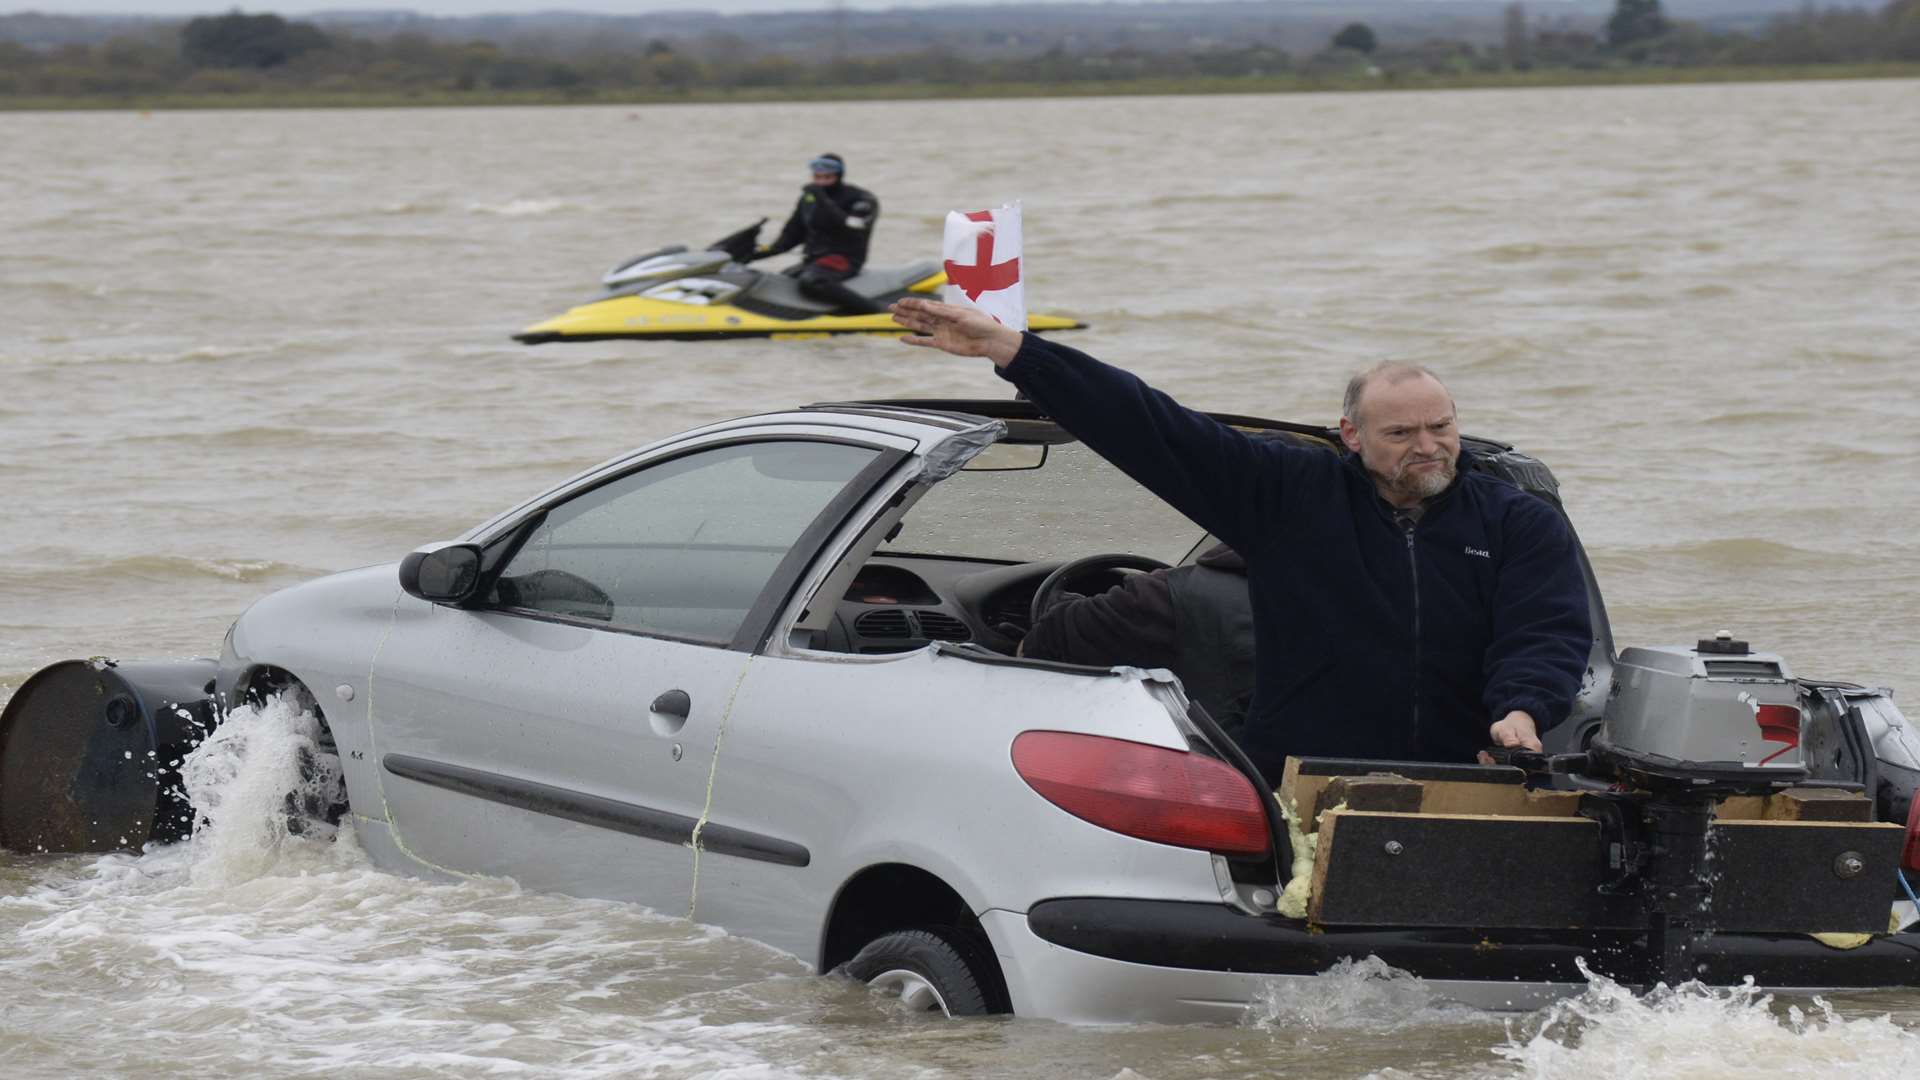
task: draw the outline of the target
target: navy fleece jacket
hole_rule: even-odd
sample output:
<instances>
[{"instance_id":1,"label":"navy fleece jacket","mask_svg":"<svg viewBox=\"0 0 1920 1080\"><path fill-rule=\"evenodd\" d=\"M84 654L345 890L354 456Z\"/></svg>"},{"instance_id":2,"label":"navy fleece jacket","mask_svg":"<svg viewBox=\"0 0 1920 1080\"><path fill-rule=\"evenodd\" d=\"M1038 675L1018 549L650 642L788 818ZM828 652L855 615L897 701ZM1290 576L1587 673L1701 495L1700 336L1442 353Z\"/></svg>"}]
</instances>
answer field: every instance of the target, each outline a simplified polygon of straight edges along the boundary
<instances>
[{"instance_id":1,"label":"navy fleece jacket","mask_svg":"<svg viewBox=\"0 0 1920 1080\"><path fill-rule=\"evenodd\" d=\"M1239 741L1257 766L1276 783L1286 755L1467 762L1490 743L1489 726L1515 708L1527 711L1542 732L1566 718L1580 687L1592 642L1585 584L1571 530L1555 506L1497 477L1461 466L1455 483L1430 502L1417 524L1403 529L1355 456L1250 437L1180 405L1131 374L1030 334L1002 373L1074 436L1246 557L1257 644L1255 695Z\"/></svg>"}]
</instances>

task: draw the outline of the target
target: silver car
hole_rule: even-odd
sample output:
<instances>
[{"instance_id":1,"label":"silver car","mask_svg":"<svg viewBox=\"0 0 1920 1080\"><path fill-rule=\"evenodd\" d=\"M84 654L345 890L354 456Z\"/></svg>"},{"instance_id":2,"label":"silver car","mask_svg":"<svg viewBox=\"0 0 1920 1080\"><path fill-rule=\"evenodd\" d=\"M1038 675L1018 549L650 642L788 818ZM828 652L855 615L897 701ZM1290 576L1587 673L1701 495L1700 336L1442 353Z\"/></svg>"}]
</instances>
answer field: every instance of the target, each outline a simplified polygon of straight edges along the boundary
<instances>
[{"instance_id":1,"label":"silver car","mask_svg":"<svg viewBox=\"0 0 1920 1080\"><path fill-rule=\"evenodd\" d=\"M701 427L606 462L468 531L392 563L328 576L266 596L233 624L208 691L230 704L287 693L314 707L345 784L334 805L379 867L425 875L506 875L529 887L633 902L728 929L899 994L909 1007L959 1016L1000 1012L1085 1022L1235 1020L1272 985L1371 955L1420 976L1444 998L1519 1008L1580 987L1595 943L1577 936L1442 927L1321 931L1275 910L1291 871L1288 836L1263 779L1168 671L1089 668L1018 658L1017 638L1062 591L1090 592L1113 580L1116 560L1137 568L1190 560L1211 543L1201 529L1115 471L1022 400L820 404ZM1557 748L1576 748L1599 726L1615 660L1604 609L1588 575L1595 625L1593 671ZM1467 439L1472 463L1556 499L1550 472L1502 444ZM1243 417L1221 418L1253 433L1334 447L1330 430ZM117 739L139 735L110 701L87 754L118 762ZM1857 688L1830 695L1855 714L1885 715L1876 738L1905 731L1884 699ZM28 746L27 710L56 693L52 668L16 694L16 745ZM1872 984L1895 980L1920 954L1901 945ZM1820 980L1859 986L1858 965ZM172 682L197 687L206 674L186 669Z\"/></svg>"},{"instance_id":2,"label":"silver car","mask_svg":"<svg viewBox=\"0 0 1920 1080\"><path fill-rule=\"evenodd\" d=\"M1086 589L1070 557L1118 550L1174 563L1199 547L1204 534L1020 403L824 405L713 424L620 456L403 563L334 574L263 598L236 621L220 659L220 689L232 700L295 689L318 703L340 758L354 831L377 865L407 872L507 875L530 887L629 901L718 926L897 989L915 1005L960 1014L1003 1012L1077 1020L1218 1018L1235 1014L1258 989L1256 976L1143 965L1059 947L1035 922L1044 905L1070 898L1140 898L1252 915L1271 904L1277 874L1262 793L1209 749L1167 673L1086 669L1011 657L1042 582ZM1188 825L1151 793L1124 795L1114 810L1086 809L1099 793L1074 790L1102 760L1114 789L1149 767L1193 788Z\"/></svg>"}]
</instances>

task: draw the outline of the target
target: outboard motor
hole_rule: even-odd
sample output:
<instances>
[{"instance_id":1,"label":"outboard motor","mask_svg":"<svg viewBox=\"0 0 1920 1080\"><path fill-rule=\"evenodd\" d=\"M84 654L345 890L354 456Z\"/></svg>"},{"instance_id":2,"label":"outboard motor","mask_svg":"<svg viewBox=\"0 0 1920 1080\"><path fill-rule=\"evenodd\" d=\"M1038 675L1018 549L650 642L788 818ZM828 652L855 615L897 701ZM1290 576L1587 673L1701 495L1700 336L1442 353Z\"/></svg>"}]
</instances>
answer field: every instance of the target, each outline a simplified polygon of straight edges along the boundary
<instances>
[{"instance_id":1,"label":"outboard motor","mask_svg":"<svg viewBox=\"0 0 1920 1080\"><path fill-rule=\"evenodd\" d=\"M0 848L25 853L136 851L150 841L169 842L186 837L193 827L192 812L179 783L179 761L218 723L213 698L216 660L122 663L99 658L55 663L26 680L0 713Z\"/></svg>"},{"instance_id":2,"label":"outboard motor","mask_svg":"<svg viewBox=\"0 0 1920 1080\"><path fill-rule=\"evenodd\" d=\"M1673 647L1630 647L1621 652L1615 664L1613 690L1591 751L1615 770L1648 783L1675 781L1688 786L1729 785L1740 793L1760 793L1807 780L1808 772L1802 752L1803 714L1800 705L1800 687L1777 654L1754 652L1725 631L1688 649Z\"/></svg>"},{"instance_id":3,"label":"outboard motor","mask_svg":"<svg viewBox=\"0 0 1920 1080\"><path fill-rule=\"evenodd\" d=\"M1725 631L1692 647L1627 648L1620 654L1602 724L1586 753L1553 756L1513 754L1512 763L1535 773L1558 774L1584 793L1580 813L1600 823L1612 876L1602 893L1636 897L1647 916L1649 954L1654 966L1645 977L1674 985L1695 977L1691 954L1696 940L1715 928L1708 844L1717 802L1732 796L1769 794L1810 781L1803 752L1802 689L1777 655L1757 652ZM1836 781L1813 782L1858 790L1861 785Z\"/></svg>"}]
</instances>

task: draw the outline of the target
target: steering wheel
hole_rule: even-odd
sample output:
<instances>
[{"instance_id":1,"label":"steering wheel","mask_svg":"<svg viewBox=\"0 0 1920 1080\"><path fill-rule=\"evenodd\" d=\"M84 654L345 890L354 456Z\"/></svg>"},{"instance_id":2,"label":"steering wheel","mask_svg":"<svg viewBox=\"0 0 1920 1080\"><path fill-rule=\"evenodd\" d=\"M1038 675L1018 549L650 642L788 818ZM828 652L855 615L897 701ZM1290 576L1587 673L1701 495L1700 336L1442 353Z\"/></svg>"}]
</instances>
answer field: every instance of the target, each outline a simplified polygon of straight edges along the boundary
<instances>
[{"instance_id":1,"label":"steering wheel","mask_svg":"<svg viewBox=\"0 0 1920 1080\"><path fill-rule=\"evenodd\" d=\"M1037 623L1045 612L1058 602L1060 595L1081 579L1097 574L1121 570L1149 571L1169 568L1167 563L1145 556L1109 553L1082 557L1063 564L1046 577L1034 593L1029 611L1030 623Z\"/></svg>"}]
</instances>

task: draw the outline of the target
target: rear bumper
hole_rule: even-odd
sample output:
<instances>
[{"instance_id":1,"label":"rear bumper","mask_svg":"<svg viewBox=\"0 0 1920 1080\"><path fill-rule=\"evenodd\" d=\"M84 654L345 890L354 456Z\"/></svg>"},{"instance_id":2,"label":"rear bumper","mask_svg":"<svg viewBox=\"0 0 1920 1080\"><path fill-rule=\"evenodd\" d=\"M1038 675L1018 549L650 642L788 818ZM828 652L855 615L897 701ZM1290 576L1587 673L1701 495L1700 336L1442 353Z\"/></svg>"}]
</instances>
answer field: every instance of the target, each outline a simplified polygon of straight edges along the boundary
<instances>
[{"instance_id":1,"label":"rear bumper","mask_svg":"<svg viewBox=\"0 0 1920 1080\"><path fill-rule=\"evenodd\" d=\"M1233 1022L1276 981L1314 978L1343 960L1373 956L1424 981L1436 1000L1498 1010L1529 1009L1585 989L1587 982L1577 963L1631 985L1642 959L1632 934L1545 931L1389 930L1308 932L1299 922L1248 915L1216 903L1073 897L1041 902L1024 915L996 910L982 917L1002 962L1017 1013L1077 1022ZM1703 983L1735 986L1750 976L1761 986L1782 991L1920 986L1920 933L1878 938L1855 950L1835 950L1804 936L1724 933L1712 936L1696 950Z\"/></svg>"}]
</instances>

